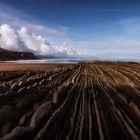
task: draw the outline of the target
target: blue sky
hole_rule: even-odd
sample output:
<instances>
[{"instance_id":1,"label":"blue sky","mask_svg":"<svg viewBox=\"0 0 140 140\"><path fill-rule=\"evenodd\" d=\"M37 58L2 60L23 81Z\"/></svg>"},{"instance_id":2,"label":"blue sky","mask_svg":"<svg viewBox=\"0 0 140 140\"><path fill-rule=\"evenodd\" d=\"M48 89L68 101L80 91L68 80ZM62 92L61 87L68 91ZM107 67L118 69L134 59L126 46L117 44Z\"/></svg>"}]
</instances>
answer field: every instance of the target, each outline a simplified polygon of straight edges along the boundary
<instances>
[{"instance_id":1,"label":"blue sky","mask_svg":"<svg viewBox=\"0 0 140 140\"><path fill-rule=\"evenodd\" d=\"M64 49L64 47L73 49L77 54L81 56L94 58L101 59L136 59L140 60L140 1L138 0L88 0L21 0L0 0L0 25L6 24L18 31L22 27L28 28L31 33L34 33L38 36L40 36L45 39L53 46Z\"/></svg>"}]
</instances>

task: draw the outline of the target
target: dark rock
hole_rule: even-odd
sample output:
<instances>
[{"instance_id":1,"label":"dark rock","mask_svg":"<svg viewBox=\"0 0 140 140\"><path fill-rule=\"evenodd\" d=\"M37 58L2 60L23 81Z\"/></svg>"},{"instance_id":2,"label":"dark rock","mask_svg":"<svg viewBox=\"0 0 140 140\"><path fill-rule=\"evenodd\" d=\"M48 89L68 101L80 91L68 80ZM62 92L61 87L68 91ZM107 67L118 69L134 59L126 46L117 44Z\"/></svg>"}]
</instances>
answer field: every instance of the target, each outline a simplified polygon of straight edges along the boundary
<instances>
[{"instance_id":1,"label":"dark rock","mask_svg":"<svg viewBox=\"0 0 140 140\"><path fill-rule=\"evenodd\" d=\"M17 93L13 90L9 90L4 94L6 95L10 94L14 94Z\"/></svg>"},{"instance_id":2,"label":"dark rock","mask_svg":"<svg viewBox=\"0 0 140 140\"><path fill-rule=\"evenodd\" d=\"M32 140L33 134L33 132L31 128L29 127L15 127L17 128L13 129L14 130L10 133L1 138L1 140Z\"/></svg>"},{"instance_id":3,"label":"dark rock","mask_svg":"<svg viewBox=\"0 0 140 140\"><path fill-rule=\"evenodd\" d=\"M21 87L18 91L18 94L26 93L27 90L24 86L22 89Z\"/></svg>"},{"instance_id":4,"label":"dark rock","mask_svg":"<svg viewBox=\"0 0 140 140\"><path fill-rule=\"evenodd\" d=\"M10 122L13 117L14 113L14 111L12 107L8 105L5 106L0 109L0 127L1 127L6 123Z\"/></svg>"},{"instance_id":5,"label":"dark rock","mask_svg":"<svg viewBox=\"0 0 140 140\"><path fill-rule=\"evenodd\" d=\"M47 114L48 116L50 112L54 110L55 106L55 104L50 102L45 102L47 103L43 103L37 110L34 114L31 119L30 127L34 128L35 127L43 120L43 118L47 117Z\"/></svg>"},{"instance_id":6,"label":"dark rock","mask_svg":"<svg viewBox=\"0 0 140 140\"><path fill-rule=\"evenodd\" d=\"M1 137L7 134L15 127L15 123L8 122L10 123L5 124L1 130L0 137Z\"/></svg>"},{"instance_id":7,"label":"dark rock","mask_svg":"<svg viewBox=\"0 0 140 140\"><path fill-rule=\"evenodd\" d=\"M1 86L0 89L0 94L5 94L9 89L9 88Z\"/></svg>"},{"instance_id":8,"label":"dark rock","mask_svg":"<svg viewBox=\"0 0 140 140\"><path fill-rule=\"evenodd\" d=\"M26 125L32 114L32 110L31 112L29 112L22 116L19 122L20 127L21 126Z\"/></svg>"},{"instance_id":9,"label":"dark rock","mask_svg":"<svg viewBox=\"0 0 140 140\"><path fill-rule=\"evenodd\" d=\"M15 90L19 87L18 86L17 84L13 84L11 87L11 89Z\"/></svg>"}]
</instances>

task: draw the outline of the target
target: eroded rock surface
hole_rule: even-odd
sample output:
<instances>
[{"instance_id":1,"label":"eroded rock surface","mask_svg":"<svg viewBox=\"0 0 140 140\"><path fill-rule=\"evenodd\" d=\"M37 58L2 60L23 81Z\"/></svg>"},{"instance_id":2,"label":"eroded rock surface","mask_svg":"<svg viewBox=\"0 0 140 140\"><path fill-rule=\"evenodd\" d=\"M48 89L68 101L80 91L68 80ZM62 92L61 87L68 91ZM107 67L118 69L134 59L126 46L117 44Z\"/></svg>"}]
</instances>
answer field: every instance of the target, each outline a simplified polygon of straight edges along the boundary
<instances>
[{"instance_id":1,"label":"eroded rock surface","mask_svg":"<svg viewBox=\"0 0 140 140\"><path fill-rule=\"evenodd\" d=\"M140 138L140 63L102 62L92 62L90 63L83 63L74 65L70 65L70 67L59 66L50 72L46 71L22 71L0 72L0 140L139 140Z\"/></svg>"}]
</instances>

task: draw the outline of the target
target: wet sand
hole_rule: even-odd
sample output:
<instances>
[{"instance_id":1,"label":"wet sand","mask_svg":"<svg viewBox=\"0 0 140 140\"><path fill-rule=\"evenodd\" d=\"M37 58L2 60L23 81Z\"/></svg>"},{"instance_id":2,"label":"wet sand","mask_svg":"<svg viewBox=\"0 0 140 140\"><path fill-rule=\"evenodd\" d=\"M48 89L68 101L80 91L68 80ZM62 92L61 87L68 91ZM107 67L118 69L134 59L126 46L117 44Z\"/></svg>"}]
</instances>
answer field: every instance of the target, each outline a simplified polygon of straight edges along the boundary
<instances>
[{"instance_id":1,"label":"wet sand","mask_svg":"<svg viewBox=\"0 0 140 140\"><path fill-rule=\"evenodd\" d=\"M39 63L41 64L35 63L27 63L29 64L25 63L10 63L0 62L0 71L10 71L25 70L44 70L42 71L46 70L44 71L49 71L53 70L59 66L64 66L66 67L72 65L70 64L43 64Z\"/></svg>"}]
</instances>

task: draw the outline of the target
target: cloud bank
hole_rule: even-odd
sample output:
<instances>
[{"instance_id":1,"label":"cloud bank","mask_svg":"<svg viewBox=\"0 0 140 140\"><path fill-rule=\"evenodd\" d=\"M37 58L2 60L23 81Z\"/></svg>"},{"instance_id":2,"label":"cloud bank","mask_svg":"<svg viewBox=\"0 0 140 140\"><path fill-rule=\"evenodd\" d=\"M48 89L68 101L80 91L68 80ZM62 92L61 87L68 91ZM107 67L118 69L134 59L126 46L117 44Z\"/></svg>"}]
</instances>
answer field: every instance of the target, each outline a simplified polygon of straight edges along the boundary
<instances>
[{"instance_id":1,"label":"cloud bank","mask_svg":"<svg viewBox=\"0 0 140 140\"><path fill-rule=\"evenodd\" d=\"M54 46L50 45L46 39L41 36L37 35L34 33L30 31L29 31L27 27L22 27L18 29L16 29L7 24L4 24L0 25L0 47L10 50L23 51L29 51L34 53L37 55L47 55L64 56L75 56L76 54L76 53L75 49L71 46L69 46L65 41L62 45L58 45Z\"/></svg>"},{"instance_id":2,"label":"cloud bank","mask_svg":"<svg viewBox=\"0 0 140 140\"><path fill-rule=\"evenodd\" d=\"M63 26L49 26L33 20L27 20L29 17L17 11L13 12L13 10L7 8L7 11L4 7L3 11L0 5L0 35L1 33L0 40L0 47L11 50L30 51L38 55L42 55L46 56L48 55L63 56L76 56L80 58L87 59L87 58L92 59L105 59L124 60L122 59L132 60L130 59L140 60L140 18L138 17L127 18L121 19L109 24L98 26L89 32L85 33L83 29L81 29L81 33L77 32L70 28ZM85 34L80 34L83 32ZM48 41L51 43L49 45Z\"/></svg>"}]
</instances>

